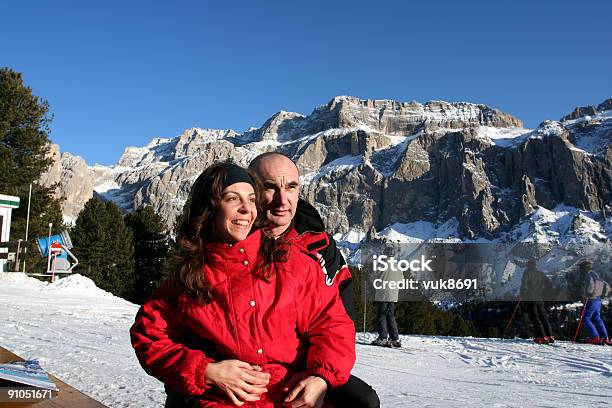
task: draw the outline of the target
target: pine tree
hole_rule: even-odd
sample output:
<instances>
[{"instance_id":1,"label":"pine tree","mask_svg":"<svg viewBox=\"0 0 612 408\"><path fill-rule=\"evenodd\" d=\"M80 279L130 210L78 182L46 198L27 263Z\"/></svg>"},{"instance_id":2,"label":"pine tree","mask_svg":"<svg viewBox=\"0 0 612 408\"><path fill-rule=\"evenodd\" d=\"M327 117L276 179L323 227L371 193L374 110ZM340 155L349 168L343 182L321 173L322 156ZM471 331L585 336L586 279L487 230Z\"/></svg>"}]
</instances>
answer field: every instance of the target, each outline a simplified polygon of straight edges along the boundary
<instances>
[{"instance_id":1,"label":"pine tree","mask_svg":"<svg viewBox=\"0 0 612 408\"><path fill-rule=\"evenodd\" d=\"M106 236L102 218L106 216L106 206L104 202L95 195L85 205L79 214L70 234L74 245L73 252L79 260L79 264L75 270L90 278L97 284L103 280L102 271L104 268L109 267L108 254L108 250L105 246Z\"/></svg>"},{"instance_id":2,"label":"pine tree","mask_svg":"<svg viewBox=\"0 0 612 408\"><path fill-rule=\"evenodd\" d=\"M107 232L107 238L106 243L107 247L113 248L111 255L113 260L112 267L107 273L105 277L108 283L107 290L121 297L128 297L134 292L134 273L133 269L134 265L133 255L134 251L132 234L130 229L125 224L123 215L121 209L115 204L111 202L106 202L107 218L107 223L105 226Z\"/></svg>"},{"instance_id":3,"label":"pine tree","mask_svg":"<svg viewBox=\"0 0 612 408\"><path fill-rule=\"evenodd\" d=\"M435 328L435 334L448 336L449 335L454 335L453 330L453 317L448 311L442 310L438 308L434 305L431 305L434 307L433 316L433 321Z\"/></svg>"},{"instance_id":4,"label":"pine tree","mask_svg":"<svg viewBox=\"0 0 612 408\"><path fill-rule=\"evenodd\" d=\"M453 316L453 326L451 335L464 337L469 336L474 336L474 331L472 327L468 324L466 320L459 316Z\"/></svg>"},{"instance_id":5,"label":"pine tree","mask_svg":"<svg viewBox=\"0 0 612 408\"><path fill-rule=\"evenodd\" d=\"M436 334L436 327L434 322L435 306L426 300L420 301L402 302L397 305L404 309L405 316L407 317L406 328L406 333L411 334L415 334L432 335Z\"/></svg>"},{"instance_id":6,"label":"pine tree","mask_svg":"<svg viewBox=\"0 0 612 408\"><path fill-rule=\"evenodd\" d=\"M63 224L59 200L53 198L54 189L45 187L40 184L40 178L52 162L47 155L49 144L49 127L52 117L49 113L48 102L32 94L32 90L23 83L21 74L8 68L0 68L0 194L17 196L21 198L20 207L12 211L11 240L21 239L25 237L29 185L32 183L32 192L28 244L28 270L42 267L44 261L38 254L35 244L35 238L48 235L48 223L54 224L53 233L57 233Z\"/></svg>"},{"instance_id":7,"label":"pine tree","mask_svg":"<svg viewBox=\"0 0 612 408\"><path fill-rule=\"evenodd\" d=\"M132 212L125 216L125 224L131 229L134 241L134 266L135 284L134 291L130 299L133 302L141 304L148 298L153 290L158 287L164 277L165 259L168 255L171 245L171 239L169 238L163 218L155 212L151 207L148 206Z\"/></svg>"},{"instance_id":8,"label":"pine tree","mask_svg":"<svg viewBox=\"0 0 612 408\"><path fill-rule=\"evenodd\" d=\"M130 229L125 225L123 215L118 206L111 202L105 202L96 196L88 201L83 209L79 214L71 233L74 247L73 251L79 260L78 272L90 278L101 288L121 297L128 297L134 292L133 252L132 234Z\"/></svg>"}]
</instances>

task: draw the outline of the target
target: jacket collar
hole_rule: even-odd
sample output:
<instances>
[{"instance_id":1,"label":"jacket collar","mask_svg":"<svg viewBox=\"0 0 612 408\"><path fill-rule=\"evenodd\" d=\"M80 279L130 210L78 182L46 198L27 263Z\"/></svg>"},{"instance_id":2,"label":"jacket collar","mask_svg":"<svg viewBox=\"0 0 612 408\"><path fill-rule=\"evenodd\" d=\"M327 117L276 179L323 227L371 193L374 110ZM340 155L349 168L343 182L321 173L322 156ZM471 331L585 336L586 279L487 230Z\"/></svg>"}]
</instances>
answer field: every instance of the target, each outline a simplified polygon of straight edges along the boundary
<instances>
[{"instance_id":1,"label":"jacket collar","mask_svg":"<svg viewBox=\"0 0 612 408\"><path fill-rule=\"evenodd\" d=\"M278 239L282 239L286 241L288 241L298 236L298 232L295 228L295 225L293 221L289 226L284 232L274 238Z\"/></svg>"},{"instance_id":2,"label":"jacket collar","mask_svg":"<svg viewBox=\"0 0 612 408\"><path fill-rule=\"evenodd\" d=\"M250 262L254 262L257 256L260 247L261 239L261 231L258 229L247 236L246 240L234 243L212 243L206 244L206 264L212 265L217 263L230 262L242 262L246 260Z\"/></svg>"}]
</instances>

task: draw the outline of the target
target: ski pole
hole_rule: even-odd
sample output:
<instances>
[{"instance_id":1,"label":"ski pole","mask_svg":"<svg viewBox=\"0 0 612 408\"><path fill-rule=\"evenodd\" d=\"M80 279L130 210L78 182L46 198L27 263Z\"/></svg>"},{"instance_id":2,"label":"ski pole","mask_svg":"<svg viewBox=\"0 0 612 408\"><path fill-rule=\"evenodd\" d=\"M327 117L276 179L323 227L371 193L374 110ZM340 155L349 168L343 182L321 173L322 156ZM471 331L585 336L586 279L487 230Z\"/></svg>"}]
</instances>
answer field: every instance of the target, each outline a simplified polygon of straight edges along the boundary
<instances>
[{"instance_id":1,"label":"ski pole","mask_svg":"<svg viewBox=\"0 0 612 408\"><path fill-rule=\"evenodd\" d=\"M521 300L519 300L516 305L509 321L502 335L502 338L505 338L505 335L512 322L516 312L521 302Z\"/></svg>"},{"instance_id":2,"label":"ski pole","mask_svg":"<svg viewBox=\"0 0 612 408\"><path fill-rule=\"evenodd\" d=\"M588 302L588 298L587 300L586 298L583 307L583 309L580 320L573 339L573 343L577 342L576 341L576 338L578 334L579 330L581 326L581 323L583 319Z\"/></svg>"},{"instance_id":3,"label":"ski pole","mask_svg":"<svg viewBox=\"0 0 612 408\"><path fill-rule=\"evenodd\" d=\"M363 314L363 326L362 341L367 344L366 326L367 316L367 290L370 277L370 272L365 269L365 267L361 267L363 268L359 269L360 277L363 283L362 288L363 295L361 300L362 304Z\"/></svg>"}]
</instances>

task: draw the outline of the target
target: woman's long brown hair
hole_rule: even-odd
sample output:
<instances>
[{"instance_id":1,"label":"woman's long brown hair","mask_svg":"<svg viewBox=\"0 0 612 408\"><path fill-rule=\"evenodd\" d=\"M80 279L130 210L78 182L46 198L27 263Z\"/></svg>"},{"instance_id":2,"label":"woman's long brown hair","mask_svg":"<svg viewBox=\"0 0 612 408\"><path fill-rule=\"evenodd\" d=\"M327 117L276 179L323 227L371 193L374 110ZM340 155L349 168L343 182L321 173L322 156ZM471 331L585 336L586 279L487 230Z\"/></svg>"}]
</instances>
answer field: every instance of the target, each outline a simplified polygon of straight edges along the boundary
<instances>
[{"instance_id":1,"label":"woman's long brown hair","mask_svg":"<svg viewBox=\"0 0 612 408\"><path fill-rule=\"evenodd\" d=\"M223 182L227 174L227 169L233 163L225 162L212 165L202 172L193 185L177 235L177 243L179 247L179 254L174 261L168 277L168 285L174 289L198 300L204 304L210 303L212 296L212 288L202 272L202 268L206 261L205 256L205 244L211 241L214 236L214 220L221 202L223 187Z\"/></svg>"}]
</instances>

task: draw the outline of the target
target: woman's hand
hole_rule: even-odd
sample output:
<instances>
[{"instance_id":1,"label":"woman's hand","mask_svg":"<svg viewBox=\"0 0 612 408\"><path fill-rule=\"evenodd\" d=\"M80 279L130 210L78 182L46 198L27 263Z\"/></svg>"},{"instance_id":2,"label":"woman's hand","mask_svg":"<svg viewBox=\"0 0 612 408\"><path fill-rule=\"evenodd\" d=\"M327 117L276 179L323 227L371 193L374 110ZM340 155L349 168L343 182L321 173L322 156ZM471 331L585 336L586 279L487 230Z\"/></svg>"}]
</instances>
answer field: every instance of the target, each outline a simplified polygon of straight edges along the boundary
<instances>
[{"instance_id":1,"label":"woman's hand","mask_svg":"<svg viewBox=\"0 0 612 408\"><path fill-rule=\"evenodd\" d=\"M321 408L328 386L325 380L320 377L314 376L308 376L301 380L297 384L289 393L284 402L285 406L293 408ZM304 377L304 375L297 374L290 380L289 385L299 376Z\"/></svg>"},{"instance_id":2,"label":"woman's hand","mask_svg":"<svg viewBox=\"0 0 612 408\"><path fill-rule=\"evenodd\" d=\"M235 406L242 406L246 401L257 401L261 398L258 396L268 391L265 386L269 383L270 374L261 372L261 367L257 366L253 366L245 362L233 359L234 360L224 360L217 363L209 363L205 371L206 383L215 385L225 392Z\"/></svg>"}]
</instances>

